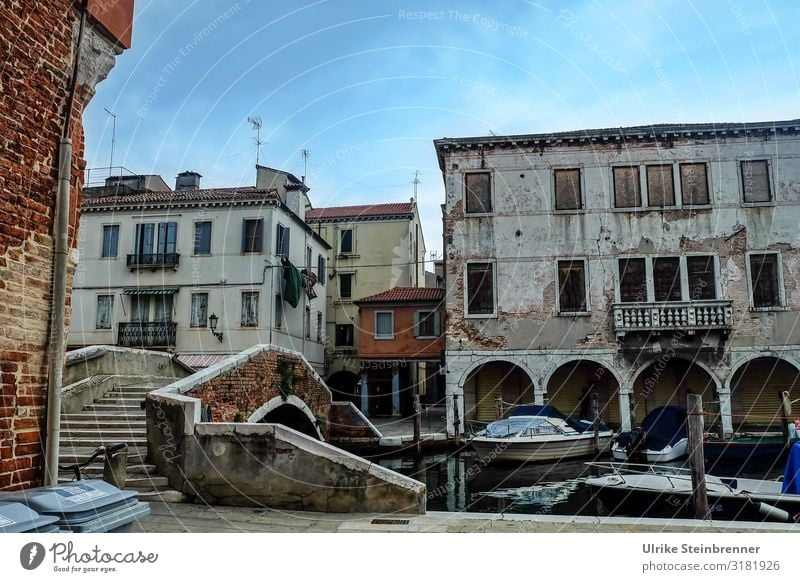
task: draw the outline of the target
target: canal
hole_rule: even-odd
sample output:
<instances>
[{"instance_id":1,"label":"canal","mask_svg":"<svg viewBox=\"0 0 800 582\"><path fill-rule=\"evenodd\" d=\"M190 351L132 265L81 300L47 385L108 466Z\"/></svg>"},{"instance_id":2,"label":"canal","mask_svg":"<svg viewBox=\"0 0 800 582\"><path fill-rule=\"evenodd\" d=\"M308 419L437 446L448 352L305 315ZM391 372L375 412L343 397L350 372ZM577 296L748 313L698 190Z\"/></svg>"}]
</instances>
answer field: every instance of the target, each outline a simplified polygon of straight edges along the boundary
<instances>
[{"instance_id":1,"label":"canal","mask_svg":"<svg viewBox=\"0 0 800 582\"><path fill-rule=\"evenodd\" d=\"M544 464L484 464L473 452L462 451L453 453L427 454L419 457L409 456L380 459L379 464L425 483L428 491L427 510L432 511L463 511L478 512L596 516L608 514L608 510L592 496L585 482L586 478L600 474L597 468L586 465L593 459L568 460ZM717 476L728 477L775 478L783 474L783 463L779 466L765 467L743 471L738 469L714 471ZM605 463L611 460L607 454L596 460Z\"/></svg>"}]
</instances>

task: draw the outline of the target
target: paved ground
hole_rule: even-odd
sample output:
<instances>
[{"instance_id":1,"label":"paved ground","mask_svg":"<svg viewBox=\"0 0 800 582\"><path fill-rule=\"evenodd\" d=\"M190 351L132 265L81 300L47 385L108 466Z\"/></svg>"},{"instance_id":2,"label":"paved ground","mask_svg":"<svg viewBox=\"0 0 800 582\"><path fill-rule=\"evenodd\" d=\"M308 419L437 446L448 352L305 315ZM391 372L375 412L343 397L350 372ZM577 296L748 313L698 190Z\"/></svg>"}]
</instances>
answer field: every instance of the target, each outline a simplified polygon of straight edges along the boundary
<instances>
[{"instance_id":1,"label":"paved ground","mask_svg":"<svg viewBox=\"0 0 800 582\"><path fill-rule=\"evenodd\" d=\"M579 533L606 532L726 532L781 531L798 532L798 526L787 524L752 524L737 522L698 523L692 520L672 520L543 516L539 515L481 514L432 512L424 516L322 514L303 512L285 512L262 508L241 508L184 504L169 504L152 502L151 515L137 522L132 531L157 533L172 532L184 533L301 532L317 533L348 532L439 532L465 533L520 532L556 533L561 532ZM372 523L376 519L405 520L409 523Z\"/></svg>"},{"instance_id":2,"label":"paved ground","mask_svg":"<svg viewBox=\"0 0 800 582\"><path fill-rule=\"evenodd\" d=\"M375 417L369 419L381 432L385 437L412 436L414 431L414 422L413 417L400 419L396 418ZM446 412L444 407L423 407L422 416L421 430L423 434L429 434L442 433L446 432Z\"/></svg>"}]
</instances>

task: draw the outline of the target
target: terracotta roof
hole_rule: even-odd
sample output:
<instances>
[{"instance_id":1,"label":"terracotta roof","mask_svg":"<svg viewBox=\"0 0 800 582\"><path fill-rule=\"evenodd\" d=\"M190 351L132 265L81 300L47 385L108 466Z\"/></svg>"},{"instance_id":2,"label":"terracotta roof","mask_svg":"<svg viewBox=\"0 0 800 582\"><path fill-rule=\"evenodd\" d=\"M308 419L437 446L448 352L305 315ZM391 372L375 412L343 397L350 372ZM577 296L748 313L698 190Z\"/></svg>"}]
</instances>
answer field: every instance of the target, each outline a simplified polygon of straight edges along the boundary
<instances>
[{"instance_id":1,"label":"terracotta roof","mask_svg":"<svg viewBox=\"0 0 800 582\"><path fill-rule=\"evenodd\" d=\"M396 287L387 291L360 299L354 302L357 304L368 303L392 303L415 302L438 302L443 300L445 295L445 290L441 288Z\"/></svg>"},{"instance_id":2,"label":"terracotta roof","mask_svg":"<svg viewBox=\"0 0 800 582\"><path fill-rule=\"evenodd\" d=\"M322 208L316 208L306 213L307 220L314 221L321 221L343 219L376 218L383 218L408 215L413 213L413 202L404 202L402 203L389 203L362 205L345 206Z\"/></svg>"},{"instance_id":3,"label":"terracotta roof","mask_svg":"<svg viewBox=\"0 0 800 582\"><path fill-rule=\"evenodd\" d=\"M83 209L112 206L124 206L154 204L179 204L197 202L233 201L244 200L255 200L259 199L272 200L278 198L275 189L257 189L253 187L243 187L239 188L225 188L173 191L163 192L147 192L127 195L94 197L85 197L82 203Z\"/></svg>"}]
</instances>

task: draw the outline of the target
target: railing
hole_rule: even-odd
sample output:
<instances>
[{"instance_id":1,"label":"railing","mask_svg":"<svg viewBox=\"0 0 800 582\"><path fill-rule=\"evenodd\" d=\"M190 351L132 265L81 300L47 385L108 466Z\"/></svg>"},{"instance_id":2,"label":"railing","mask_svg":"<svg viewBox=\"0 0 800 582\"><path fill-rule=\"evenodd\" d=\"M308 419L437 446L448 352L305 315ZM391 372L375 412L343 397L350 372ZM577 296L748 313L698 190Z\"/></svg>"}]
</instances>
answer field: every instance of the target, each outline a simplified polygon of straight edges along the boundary
<instances>
[{"instance_id":1,"label":"railing","mask_svg":"<svg viewBox=\"0 0 800 582\"><path fill-rule=\"evenodd\" d=\"M117 345L125 347L174 347L176 342L176 330L177 324L174 322L127 322L129 323L118 323L118 330Z\"/></svg>"},{"instance_id":2,"label":"railing","mask_svg":"<svg viewBox=\"0 0 800 582\"><path fill-rule=\"evenodd\" d=\"M127 255L127 265L129 269L146 268L161 268L172 267L177 269L180 255L177 253L157 253L155 254L131 254Z\"/></svg>"},{"instance_id":3,"label":"railing","mask_svg":"<svg viewBox=\"0 0 800 582\"><path fill-rule=\"evenodd\" d=\"M708 300L701 301L616 304L612 305L613 321L613 328L618 338L623 338L628 332L647 331L685 331L691 333L698 330L721 330L727 332L732 328L732 302L728 300Z\"/></svg>"}]
</instances>

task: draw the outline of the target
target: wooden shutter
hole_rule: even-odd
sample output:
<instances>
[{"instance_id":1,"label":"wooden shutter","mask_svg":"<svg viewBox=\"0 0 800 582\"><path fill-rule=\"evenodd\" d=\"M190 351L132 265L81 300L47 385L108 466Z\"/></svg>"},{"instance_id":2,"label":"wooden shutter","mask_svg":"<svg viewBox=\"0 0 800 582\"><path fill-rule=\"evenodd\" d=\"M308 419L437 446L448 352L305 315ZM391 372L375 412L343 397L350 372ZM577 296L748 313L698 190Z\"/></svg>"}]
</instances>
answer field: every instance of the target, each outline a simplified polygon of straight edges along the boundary
<instances>
[{"instance_id":1,"label":"wooden shutter","mask_svg":"<svg viewBox=\"0 0 800 582\"><path fill-rule=\"evenodd\" d=\"M648 206L653 206L662 207L675 205L673 170L672 165L649 165L647 169Z\"/></svg>"},{"instance_id":2,"label":"wooden shutter","mask_svg":"<svg viewBox=\"0 0 800 582\"><path fill-rule=\"evenodd\" d=\"M556 205L556 210L572 210L582 208L582 197L580 175L580 169L558 169L554 170L554 174Z\"/></svg>"},{"instance_id":3,"label":"wooden shutter","mask_svg":"<svg viewBox=\"0 0 800 582\"><path fill-rule=\"evenodd\" d=\"M639 170L638 166L625 166L621 167L614 167L613 170L615 201L616 208L633 208L641 206L641 195L639 177Z\"/></svg>"},{"instance_id":4,"label":"wooden shutter","mask_svg":"<svg viewBox=\"0 0 800 582\"><path fill-rule=\"evenodd\" d=\"M709 203L709 197L707 171L707 165L704 163L689 163L680 165L680 173L683 205L704 205Z\"/></svg>"}]
</instances>

